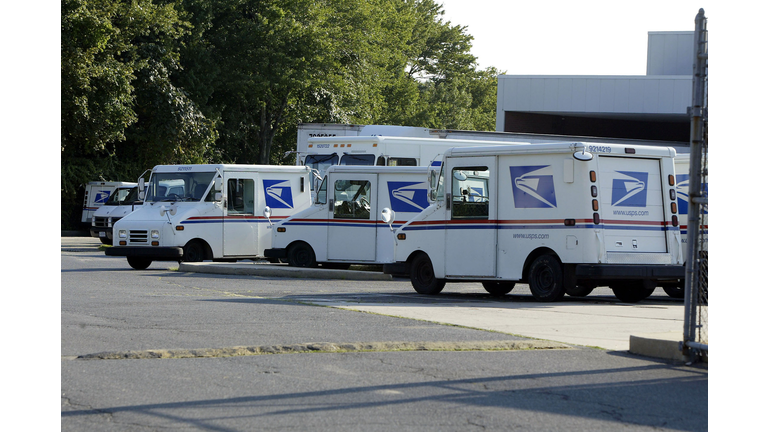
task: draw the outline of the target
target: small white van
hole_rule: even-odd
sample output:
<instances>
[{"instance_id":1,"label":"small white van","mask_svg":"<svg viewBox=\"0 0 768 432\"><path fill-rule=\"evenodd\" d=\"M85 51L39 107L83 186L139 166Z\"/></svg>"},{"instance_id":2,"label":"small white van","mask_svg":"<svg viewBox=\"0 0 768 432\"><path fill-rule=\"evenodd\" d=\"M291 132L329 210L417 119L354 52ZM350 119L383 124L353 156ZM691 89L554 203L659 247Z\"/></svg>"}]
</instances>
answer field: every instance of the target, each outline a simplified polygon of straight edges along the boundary
<instances>
[{"instance_id":1,"label":"small white van","mask_svg":"<svg viewBox=\"0 0 768 432\"><path fill-rule=\"evenodd\" d=\"M347 268L351 264L381 264L391 262L393 258L393 234L389 226L378 220L381 209L390 208L397 212L398 220L393 221L393 226L398 226L419 213L429 205L427 198L427 167L391 166L330 166L312 206L281 221L273 231L272 248L265 251L267 257L286 260L292 266L313 267L320 263L327 268Z\"/></svg>"},{"instance_id":2,"label":"small white van","mask_svg":"<svg viewBox=\"0 0 768 432\"><path fill-rule=\"evenodd\" d=\"M273 222L287 217L310 206L310 168L294 166L208 164L204 165L161 165L153 168L148 184L139 179L139 190L143 197L143 205L113 225L114 246L105 251L106 255L127 257L129 265L135 269L145 269L154 261L179 261L194 262L206 260L232 261L262 257L265 249L271 247Z\"/></svg>"}]
</instances>

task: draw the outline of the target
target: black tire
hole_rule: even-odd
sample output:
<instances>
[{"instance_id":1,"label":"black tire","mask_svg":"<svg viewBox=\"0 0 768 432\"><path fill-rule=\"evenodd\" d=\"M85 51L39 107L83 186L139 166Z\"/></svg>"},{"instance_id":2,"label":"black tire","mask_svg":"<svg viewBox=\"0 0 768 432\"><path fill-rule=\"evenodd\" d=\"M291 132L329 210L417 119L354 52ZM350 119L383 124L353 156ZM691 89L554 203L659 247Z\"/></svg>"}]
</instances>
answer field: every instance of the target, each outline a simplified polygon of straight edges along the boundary
<instances>
[{"instance_id":1,"label":"black tire","mask_svg":"<svg viewBox=\"0 0 768 432\"><path fill-rule=\"evenodd\" d=\"M431 261L427 255L423 253L415 258L411 265L410 278L412 286L418 293L422 294L435 295L440 293L444 287L446 282L444 279L439 279L435 278L434 270Z\"/></svg>"},{"instance_id":2,"label":"black tire","mask_svg":"<svg viewBox=\"0 0 768 432\"><path fill-rule=\"evenodd\" d=\"M541 255L534 260L530 267L528 274L528 283L532 294L536 300L546 302L552 302L561 300L565 294L565 290L563 282L563 269L558 259L552 255Z\"/></svg>"},{"instance_id":3,"label":"black tire","mask_svg":"<svg viewBox=\"0 0 768 432\"><path fill-rule=\"evenodd\" d=\"M297 267L304 267L311 268L318 267L313 249L305 243L299 243L290 247L288 251L288 261L290 266Z\"/></svg>"},{"instance_id":4,"label":"black tire","mask_svg":"<svg viewBox=\"0 0 768 432\"><path fill-rule=\"evenodd\" d=\"M147 258L139 257L127 257L128 264L134 269L139 270L144 270L148 268L152 262L152 260Z\"/></svg>"},{"instance_id":5,"label":"black tire","mask_svg":"<svg viewBox=\"0 0 768 432\"><path fill-rule=\"evenodd\" d=\"M113 245L113 240L106 237L99 237L100 240L102 244L107 245Z\"/></svg>"},{"instance_id":6,"label":"black tire","mask_svg":"<svg viewBox=\"0 0 768 432\"><path fill-rule=\"evenodd\" d=\"M621 301L627 303L636 303L649 297L654 291L656 287L648 287L647 284L642 281L629 281L618 284L614 284L610 286L615 296Z\"/></svg>"},{"instance_id":7,"label":"black tire","mask_svg":"<svg viewBox=\"0 0 768 432\"><path fill-rule=\"evenodd\" d=\"M321 264L323 268L331 269L346 270L350 268L351 264L347 263L337 263L325 262Z\"/></svg>"},{"instance_id":8,"label":"black tire","mask_svg":"<svg viewBox=\"0 0 768 432\"><path fill-rule=\"evenodd\" d=\"M585 297L589 295L597 286L593 284L580 284L570 289L566 288L566 292L569 296L578 297Z\"/></svg>"},{"instance_id":9,"label":"black tire","mask_svg":"<svg viewBox=\"0 0 768 432\"><path fill-rule=\"evenodd\" d=\"M201 242L192 240L183 248L182 262L202 262L206 257L206 253L204 245Z\"/></svg>"},{"instance_id":10,"label":"black tire","mask_svg":"<svg viewBox=\"0 0 768 432\"><path fill-rule=\"evenodd\" d=\"M683 299L685 296L685 291L683 287L675 284L673 285L665 285L667 284L661 286L665 292L669 297L677 299Z\"/></svg>"},{"instance_id":11,"label":"black tire","mask_svg":"<svg viewBox=\"0 0 768 432\"><path fill-rule=\"evenodd\" d=\"M507 294L512 291L515 285L515 282L502 282L486 281L481 283L485 290L490 294L494 296L502 296Z\"/></svg>"}]
</instances>

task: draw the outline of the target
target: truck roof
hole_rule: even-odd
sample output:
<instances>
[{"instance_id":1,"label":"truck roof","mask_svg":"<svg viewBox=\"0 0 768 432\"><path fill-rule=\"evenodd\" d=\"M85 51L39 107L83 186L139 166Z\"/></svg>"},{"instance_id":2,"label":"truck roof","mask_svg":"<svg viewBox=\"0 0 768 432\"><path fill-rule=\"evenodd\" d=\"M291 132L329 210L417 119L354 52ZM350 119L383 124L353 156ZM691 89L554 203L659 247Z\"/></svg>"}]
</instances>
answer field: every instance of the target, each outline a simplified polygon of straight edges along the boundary
<instances>
[{"instance_id":1,"label":"truck roof","mask_svg":"<svg viewBox=\"0 0 768 432\"><path fill-rule=\"evenodd\" d=\"M458 156L497 155L518 154L559 153L572 153L578 151L584 151L599 154L631 154L646 156L663 156L674 157L676 153L674 148L636 145L626 145L607 143L562 142L558 143L532 144L524 146L517 146L501 145L494 143L495 145L475 147L457 147L446 150L445 157ZM635 150L631 153L627 149Z\"/></svg>"},{"instance_id":2,"label":"truck roof","mask_svg":"<svg viewBox=\"0 0 768 432\"><path fill-rule=\"evenodd\" d=\"M408 143L431 144L437 144L441 145L454 144L457 146L464 146L468 143L479 145L485 145L531 144L527 142L506 141L502 144L498 141L469 140L461 139L425 138L390 136L339 136L335 137L315 137L307 139L310 144L332 143L345 144L353 144L370 143L375 144L392 143L399 144Z\"/></svg>"},{"instance_id":3,"label":"truck roof","mask_svg":"<svg viewBox=\"0 0 768 432\"><path fill-rule=\"evenodd\" d=\"M287 165L256 165L234 164L192 164L190 165L158 165L153 168L152 172L211 172L217 169L221 171L249 171L272 172L300 172L305 171L309 172L309 168L305 166Z\"/></svg>"},{"instance_id":4,"label":"truck roof","mask_svg":"<svg viewBox=\"0 0 768 432\"><path fill-rule=\"evenodd\" d=\"M426 174L428 170L428 166L392 166L348 165L333 165L328 168L327 173L365 173L388 174L409 174L413 173L422 174Z\"/></svg>"}]
</instances>

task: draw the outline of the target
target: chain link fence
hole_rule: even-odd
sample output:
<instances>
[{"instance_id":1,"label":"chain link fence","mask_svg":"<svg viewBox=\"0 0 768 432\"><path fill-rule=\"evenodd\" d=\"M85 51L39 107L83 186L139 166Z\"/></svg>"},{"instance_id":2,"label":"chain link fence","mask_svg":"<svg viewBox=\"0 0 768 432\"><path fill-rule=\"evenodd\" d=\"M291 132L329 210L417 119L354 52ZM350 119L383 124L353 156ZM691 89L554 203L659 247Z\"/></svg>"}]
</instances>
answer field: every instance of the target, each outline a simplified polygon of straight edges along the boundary
<instances>
[{"instance_id":1,"label":"chain link fence","mask_svg":"<svg viewBox=\"0 0 768 432\"><path fill-rule=\"evenodd\" d=\"M707 137L708 79L708 45L707 20L701 8L696 18L694 57L693 98L691 109L691 144L689 190L688 239L688 261L686 265L684 339L682 346L683 354L692 359L708 355L708 183L708 141Z\"/></svg>"}]
</instances>

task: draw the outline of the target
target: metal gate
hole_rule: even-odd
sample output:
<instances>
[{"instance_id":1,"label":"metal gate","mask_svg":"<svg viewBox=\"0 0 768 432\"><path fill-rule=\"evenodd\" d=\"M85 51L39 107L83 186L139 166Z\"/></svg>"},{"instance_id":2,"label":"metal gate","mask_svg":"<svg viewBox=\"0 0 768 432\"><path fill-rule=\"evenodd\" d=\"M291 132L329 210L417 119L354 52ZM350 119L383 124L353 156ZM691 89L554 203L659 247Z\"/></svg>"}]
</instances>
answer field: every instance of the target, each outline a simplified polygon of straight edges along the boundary
<instances>
[{"instance_id":1,"label":"metal gate","mask_svg":"<svg viewBox=\"0 0 768 432\"><path fill-rule=\"evenodd\" d=\"M691 136L690 159L688 233L685 294L684 340L682 346L683 354L692 360L708 354L708 247L707 243L708 233L708 197L707 188L708 166L707 159L708 151L707 128L708 86L708 47L707 20L702 8L696 18L694 57L693 100L691 111Z\"/></svg>"}]
</instances>

